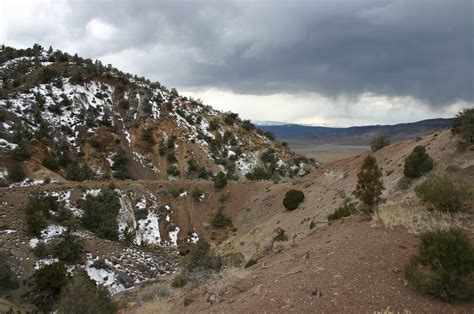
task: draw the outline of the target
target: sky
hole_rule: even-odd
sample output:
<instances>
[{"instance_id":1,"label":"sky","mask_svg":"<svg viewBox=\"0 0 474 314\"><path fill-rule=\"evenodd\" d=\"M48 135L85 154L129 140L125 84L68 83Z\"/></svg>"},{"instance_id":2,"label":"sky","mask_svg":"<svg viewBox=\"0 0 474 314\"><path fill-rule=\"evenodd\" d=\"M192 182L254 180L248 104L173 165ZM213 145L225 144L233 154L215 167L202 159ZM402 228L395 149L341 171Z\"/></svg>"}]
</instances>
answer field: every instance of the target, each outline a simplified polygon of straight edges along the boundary
<instances>
[{"instance_id":1,"label":"sky","mask_svg":"<svg viewBox=\"0 0 474 314\"><path fill-rule=\"evenodd\" d=\"M109 63L120 69L178 89L181 94L198 98L220 110L237 112L242 118L263 121L276 121L333 126L401 123L440 117L453 117L460 109L474 106L474 0L313 0L309 1L257 0L176 0L170 1L120 0L102 1L80 0L1 0L0 5L0 43L19 48L30 47L35 43Z\"/></svg>"}]
</instances>

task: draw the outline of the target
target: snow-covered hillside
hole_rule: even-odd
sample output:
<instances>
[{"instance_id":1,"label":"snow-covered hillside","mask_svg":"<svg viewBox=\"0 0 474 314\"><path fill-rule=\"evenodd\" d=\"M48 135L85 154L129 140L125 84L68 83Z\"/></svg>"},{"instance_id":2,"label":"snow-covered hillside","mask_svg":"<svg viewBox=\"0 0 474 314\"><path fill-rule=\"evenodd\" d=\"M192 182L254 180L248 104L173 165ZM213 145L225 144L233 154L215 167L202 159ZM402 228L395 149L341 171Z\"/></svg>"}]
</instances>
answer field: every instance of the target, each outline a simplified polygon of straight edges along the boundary
<instances>
[{"instance_id":1,"label":"snow-covered hillside","mask_svg":"<svg viewBox=\"0 0 474 314\"><path fill-rule=\"evenodd\" d=\"M262 132L249 121L241 120L237 114L217 111L199 101L180 96L175 89L169 90L157 83L123 73L112 67L55 51L46 51L38 46L25 50L17 50L2 46L0 72L3 88L0 98L0 110L3 120L0 126L1 149L5 152L9 152L19 145L31 155L31 160L43 165L61 176L74 180L77 175L73 170L85 170L87 178L107 179L113 176L119 179L129 178L142 179L209 179L222 170L229 179L273 179L305 174L310 170L309 161L296 156L284 145L276 141L271 134ZM45 159L59 166L49 167ZM76 169L69 169L71 162Z\"/></svg>"}]
</instances>

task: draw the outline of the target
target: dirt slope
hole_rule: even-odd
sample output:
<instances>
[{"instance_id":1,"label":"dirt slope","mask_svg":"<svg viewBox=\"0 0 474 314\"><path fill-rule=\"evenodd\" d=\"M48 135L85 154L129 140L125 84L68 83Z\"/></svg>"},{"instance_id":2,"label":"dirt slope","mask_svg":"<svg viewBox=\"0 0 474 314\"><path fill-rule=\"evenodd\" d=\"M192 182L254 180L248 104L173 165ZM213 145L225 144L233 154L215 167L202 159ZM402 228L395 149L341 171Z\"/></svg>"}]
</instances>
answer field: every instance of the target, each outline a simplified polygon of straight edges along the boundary
<instances>
[{"instance_id":1,"label":"dirt slope","mask_svg":"<svg viewBox=\"0 0 474 314\"><path fill-rule=\"evenodd\" d=\"M403 177L404 158L418 145L424 145L436 163L435 170L443 170L450 166L467 182L474 187L474 152L457 153L455 147L457 140L448 130L426 135L423 139L400 142L374 153L379 165L383 167L386 202L372 219L362 216L356 216L328 225L326 215L334 211L355 188L357 172L366 154L327 164L302 179L275 184L270 182L236 183L225 189L231 194L225 211L231 216L236 232L228 234L226 239L215 247L223 254L241 252L247 261L252 258L258 259L258 263L245 270L236 271L240 275L232 277L225 276L219 281L189 292L174 289L175 297L137 307L136 291L124 296L130 303L124 305L126 313L153 313L158 307L170 312L260 313L287 312L350 312L357 313L378 311L444 313L448 312L471 313L474 303L447 304L429 296L414 291L404 280L403 270L410 257L416 252L419 244L418 233L440 226L457 226L466 230L474 242L473 199L467 201L464 212L453 215L430 212L414 193L414 188L423 178L417 179L402 190L399 185ZM282 201L285 192L291 188L304 190L306 200L297 210L290 212L283 208ZM277 227L283 228L289 239L285 242L272 242ZM222 297L216 297L215 290L224 285ZM316 223L316 228L310 229L311 220Z\"/></svg>"},{"instance_id":2,"label":"dirt slope","mask_svg":"<svg viewBox=\"0 0 474 314\"><path fill-rule=\"evenodd\" d=\"M341 313L369 313L389 309L397 313L409 312L414 313L444 313L448 312L471 313L474 303L466 303L448 304L412 290L404 280L403 269L409 259L416 251L419 242L416 236L408 233L402 228L388 229L382 226L374 226L371 222L365 221L359 215L325 228L302 241L294 248L264 257L255 265L250 268L250 274L229 290L224 298L213 304L205 300L207 296L197 293L178 297L172 301L171 311L191 313L199 312L222 313L285 313L289 312L302 313L320 312ZM189 305L184 307L184 298L195 300Z\"/></svg>"}]
</instances>

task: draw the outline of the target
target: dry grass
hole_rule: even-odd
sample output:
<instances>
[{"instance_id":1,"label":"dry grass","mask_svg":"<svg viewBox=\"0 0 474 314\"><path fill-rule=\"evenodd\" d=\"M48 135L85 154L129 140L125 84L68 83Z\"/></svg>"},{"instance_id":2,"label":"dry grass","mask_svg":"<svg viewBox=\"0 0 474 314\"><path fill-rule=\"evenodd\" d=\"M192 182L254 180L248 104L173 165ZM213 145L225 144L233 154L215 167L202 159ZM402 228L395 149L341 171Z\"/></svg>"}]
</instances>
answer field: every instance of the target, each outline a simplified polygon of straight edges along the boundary
<instances>
[{"instance_id":1,"label":"dry grass","mask_svg":"<svg viewBox=\"0 0 474 314\"><path fill-rule=\"evenodd\" d=\"M379 207L373 218L374 221L383 223L386 227L402 226L406 227L410 233L417 234L421 232L437 229L446 229L452 227L457 227L471 231L474 226L471 215L463 212L454 213L450 213L435 211L429 211L419 206L412 206L387 203Z\"/></svg>"},{"instance_id":2,"label":"dry grass","mask_svg":"<svg viewBox=\"0 0 474 314\"><path fill-rule=\"evenodd\" d=\"M203 273L196 273L196 277L189 280L193 282L193 288L184 286L185 290L191 290L199 287L205 293L216 296L219 299L225 299L225 296L242 280L248 277L250 273L249 271L241 268L228 268L218 273L209 272ZM166 285L160 284L151 287L143 292L138 296L139 306L129 313L141 313L139 314L169 313L173 312L173 295L171 290Z\"/></svg>"},{"instance_id":3,"label":"dry grass","mask_svg":"<svg viewBox=\"0 0 474 314\"><path fill-rule=\"evenodd\" d=\"M130 313L137 314L147 314L166 313L171 313L172 311L172 307L170 303L167 300L163 299L157 299L157 300L144 304L137 308L131 311L130 312Z\"/></svg>"},{"instance_id":4,"label":"dry grass","mask_svg":"<svg viewBox=\"0 0 474 314\"><path fill-rule=\"evenodd\" d=\"M141 292L137 297L139 304L145 304L151 302L153 302L160 299L165 299L170 297L174 294L173 293L169 287L167 285L163 284L155 284Z\"/></svg>"},{"instance_id":5,"label":"dry grass","mask_svg":"<svg viewBox=\"0 0 474 314\"><path fill-rule=\"evenodd\" d=\"M402 311L397 311L393 310L389 307L385 309L380 311L374 311L374 314L411 314L412 312L406 309L405 309Z\"/></svg>"},{"instance_id":6,"label":"dry grass","mask_svg":"<svg viewBox=\"0 0 474 314\"><path fill-rule=\"evenodd\" d=\"M203 285L203 289L208 293L216 296L217 297L222 298L229 293L231 289L237 285L241 281L248 277L250 273L249 271L241 268L228 268L217 274L213 273Z\"/></svg>"}]
</instances>

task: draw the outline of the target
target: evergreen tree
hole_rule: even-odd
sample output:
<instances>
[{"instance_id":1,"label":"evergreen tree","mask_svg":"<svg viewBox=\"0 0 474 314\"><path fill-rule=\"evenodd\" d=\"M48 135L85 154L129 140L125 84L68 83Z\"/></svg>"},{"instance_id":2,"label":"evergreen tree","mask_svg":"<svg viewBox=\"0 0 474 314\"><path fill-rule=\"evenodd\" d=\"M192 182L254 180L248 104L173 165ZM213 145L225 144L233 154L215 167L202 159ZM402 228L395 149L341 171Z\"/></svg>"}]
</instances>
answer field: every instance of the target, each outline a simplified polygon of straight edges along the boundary
<instances>
[{"instance_id":1,"label":"evergreen tree","mask_svg":"<svg viewBox=\"0 0 474 314\"><path fill-rule=\"evenodd\" d=\"M59 303L59 312L62 313L78 314L87 313L115 313L115 306L110 297L108 292L105 287L96 285L94 281L92 281L84 270L78 269L75 273L73 277L61 291ZM79 300L83 300L88 302L79 302Z\"/></svg>"},{"instance_id":2,"label":"evergreen tree","mask_svg":"<svg viewBox=\"0 0 474 314\"><path fill-rule=\"evenodd\" d=\"M364 160L363 164L357 176L358 179L356 188L352 195L356 196L359 199L366 205L369 212L372 213L377 205L382 202L381 194L384 188L382 178L382 170L378 167L376 159L372 155L368 155Z\"/></svg>"},{"instance_id":3,"label":"evergreen tree","mask_svg":"<svg viewBox=\"0 0 474 314\"><path fill-rule=\"evenodd\" d=\"M11 153L12 158L19 161L23 161L29 159L31 155L29 148L29 142L25 139L23 139L18 142L17 147L12 150Z\"/></svg>"},{"instance_id":4,"label":"evergreen tree","mask_svg":"<svg viewBox=\"0 0 474 314\"><path fill-rule=\"evenodd\" d=\"M216 176L214 179L214 187L218 190L222 189L227 183L227 178L225 174L221 171L216 175Z\"/></svg>"},{"instance_id":5,"label":"evergreen tree","mask_svg":"<svg viewBox=\"0 0 474 314\"><path fill-rule=\"evenodd\" d=\"M386 134L382 132L383 133L379 133L374 136L371 141L371 150L374 152L381 149L386 146L390 145L390 137L386 135Z\"/></svg>"},{"instance_id":6,"label":"evergreen tree","mask_svg":"<svg viewBox=\"0 0 474 314\"><path fill-rule=\"evenodd\" d=\"M429 171L433 168L433 159L427 154L424 146L416 146L411 154L406 158L404 166L404 175L409 178L416 178L421 176Z\"/></svg>"},{"instance_id":7,"label":"evergreen tree","mask_svg":"<svg viewBox=\"0 0 474 314\"><path fill-rule=\"evenodd\" d=\"M8 173L7 177L10 182L14 183L22 181L25 177L25 173L21 165L19 164L15 164L10 167L8 167Z\"/></svg>"},{"instance_id":8,"label":"evergreen tree","mask_svg":"<svg viewBox=\"0 0 474 314\"><path fill-rule=\"evenodd\" d=\"M455 134L459 134L463 137L466 142L470 143L474 143L474 107L469 109L465 109L459 112L454 119L452 123L452 132Z\"/></svg>"}]
</instances>

